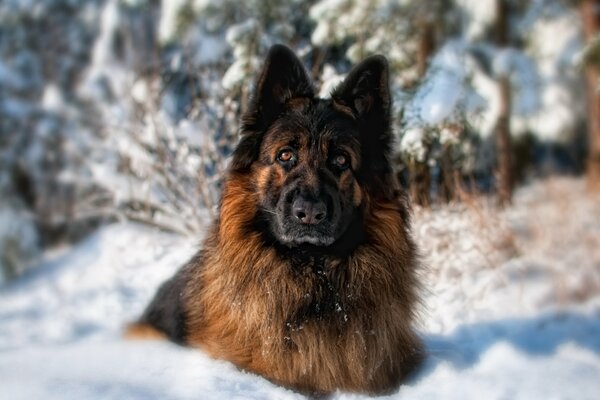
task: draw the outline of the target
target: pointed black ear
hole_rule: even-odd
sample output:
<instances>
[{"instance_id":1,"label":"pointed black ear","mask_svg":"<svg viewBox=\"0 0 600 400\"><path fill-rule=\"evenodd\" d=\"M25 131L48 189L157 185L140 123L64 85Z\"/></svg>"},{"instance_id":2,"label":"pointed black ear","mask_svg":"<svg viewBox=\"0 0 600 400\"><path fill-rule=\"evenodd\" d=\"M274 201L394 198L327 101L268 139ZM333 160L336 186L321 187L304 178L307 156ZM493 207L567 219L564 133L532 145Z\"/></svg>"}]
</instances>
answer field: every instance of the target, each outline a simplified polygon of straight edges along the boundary
<instances>
[{"instance_id":1,"label":"pointed black ear","mask_svg":"<svg viewBox=\"0 0 600 400\"><path fill-rule=\"evenodd\" d=\"M249 112L256 112L262 121L268 123L282 111L284 110L286 105L291 99L300 98L314 98L314 91L310 79L302 63L296 56L292 50L285 46L279 44L271 47L265 61L256 84L255 90L250 103Z\"/></svg>"},{"instance_id":2,"label":"pointed black ear","mask_svg":"<svg viewBox=\"0 0 600 400\"><path fill-rule=\"evenodd\" d=\"M333 104L351 112L357 123L360 132L363 152L364 167L360 173L366 176L375 175L375 179L364 178L366 182L372 182L377 188L374 192L387 194L391 187L392 175L392 169L389 160L392 139L391 116L391 107L392 103L389 85L389 70L387 61L385 57L379 55L369 57L352 69L346 78L332 93Z\"/></svg>"},{"instance_id":3,"label":"pointed black ear","mask_svg":"<svg viewBox=\"0 0 600 400\"><path fill-rule=\"evenodd\" d=\"M311 81L302 63L296 56L292 50L285 46L279 44L271 47L262 68L250 99L248 109L242 118L241 134L242 138L234 152L231 166L232 170L242 170L248 168L258 157L262 136L270 124L289 106L293 106L293 99L311 99L315 96Z\"/></svg>"},{"instance_id":4,"label":"pointed black ear","mask_svg":"<svg viewBox=\"0 0 600 400\"><path fill-rule=\"evenodd\" d=\"M351 71L342 83L336 88L332 94L332 99L338 104L342 106L349 107L357 118L369 118L375 116L379 118L384 118L386 123L389 122L390 114L391 101L389 85L389 71L387 59L379 54L366 59L354 68Z\"/></svg>"}]
</instances>

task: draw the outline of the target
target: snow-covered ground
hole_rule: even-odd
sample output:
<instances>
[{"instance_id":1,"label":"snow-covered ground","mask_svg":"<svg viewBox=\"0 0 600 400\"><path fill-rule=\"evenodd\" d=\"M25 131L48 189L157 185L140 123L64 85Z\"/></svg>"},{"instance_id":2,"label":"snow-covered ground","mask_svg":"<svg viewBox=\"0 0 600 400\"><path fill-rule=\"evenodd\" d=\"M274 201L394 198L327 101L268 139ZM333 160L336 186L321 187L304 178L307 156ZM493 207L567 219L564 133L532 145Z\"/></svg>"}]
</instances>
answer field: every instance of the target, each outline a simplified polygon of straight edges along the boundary
<instances>
[{"instance_id":1,"label":"snow-covered ground","mask_svg":"<svg viewBox=\"0 0 600 400\"><path fill-rule=\"evenodd\" d=\"M389 398L419 399L597 399L600 393L600 199L586 195L583 180L556 178L519 189L513 207L499 212L485 199L468 199L460 204L415 211L414 231L423 254L425 291L420 328L430 354L421 372ZM274 385L257 376L240 371L228 363L208 358L201 351L179 347L166 342L131 342L121 339L122 325L138 316L160 283L172 274L193 252L197 242L129 223L107 226L78 245L45 255L43 263L28 275L0 289L0 398L12 399L300 399L304 397ZM359 398L355 395L339 393L333 397L340 399Z\"/></svg>"}]
</instances>

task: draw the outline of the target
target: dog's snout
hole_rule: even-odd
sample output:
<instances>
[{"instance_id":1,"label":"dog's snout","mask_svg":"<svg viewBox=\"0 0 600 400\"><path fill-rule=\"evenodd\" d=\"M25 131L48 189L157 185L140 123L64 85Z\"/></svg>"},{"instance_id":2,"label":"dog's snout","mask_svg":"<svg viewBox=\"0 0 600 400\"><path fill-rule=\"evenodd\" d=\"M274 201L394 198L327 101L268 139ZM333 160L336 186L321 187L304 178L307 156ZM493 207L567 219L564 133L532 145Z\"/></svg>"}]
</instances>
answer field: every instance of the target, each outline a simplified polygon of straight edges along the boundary
<instances>
[{"instance_id":1,"label":"dog's snout","mask_svg":"<svg viewBox=\"0 0 600 400\"><path fill-rule=\"evenodd\" d=\"M292 209L293 215L300 223L308 225L315 225L324 220L327 214L327 208L325 202L318 200L311 200L301 196L297 196L292 205Z\"/></svg>"}]
</instances>

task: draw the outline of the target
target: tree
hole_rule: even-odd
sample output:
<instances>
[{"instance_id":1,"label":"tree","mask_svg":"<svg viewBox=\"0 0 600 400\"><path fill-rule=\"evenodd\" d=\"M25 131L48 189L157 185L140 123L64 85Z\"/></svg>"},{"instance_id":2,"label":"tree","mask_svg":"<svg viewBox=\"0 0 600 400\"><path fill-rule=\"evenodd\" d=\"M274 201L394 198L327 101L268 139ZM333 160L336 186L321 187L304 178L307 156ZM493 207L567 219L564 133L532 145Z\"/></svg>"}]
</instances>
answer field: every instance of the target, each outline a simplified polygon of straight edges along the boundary
<instances>
[{"instance_id":1,"label":"tree","mask_svg":"<svg viewBox=\"0 0 600 400\"><path fill-rule=\"evenodd\" d=\"M598 56L600 52L600 0L582 0L580 6L580 10L583 22L585 35L588 45L586 61L586 85L588 101L588 136L589 150L587 164L587 175L590 186L596 189L600 188L600 71L600 57Z\"/></svg>"},{"instance_id":2,"label":"tree","mask_svg":"<svg viewBox=\"0 0 600 400\"><path fill-rule=\"evenodd\" d=\"M417 25L417 68L419 79L421 80L426 76L428 65L436 46L435 29L435 15L426 13L422 7L418 16ZM409 183L411 197L415 203L424 206L430 205L431 175L430 167L426 158L423 162L412 163L409 165L410 179Z\"/></svg>"},{"instance_id":3,"label":"tree","mask_svg":"<svg viewBox=\"0 0 600 400\"><path fill-rule=\"evenodd\" d=\"M504 205L511 203L513 188L511 146L510 121L511 109L511 87L508 75L502 74L498 80L498 86L500 94L500 108L495 131L497 157L496 182L496 186L499 202ZM509 5L507 0L496 0L496 24L495 29L497 46L502 49L508 47L509 43L508 21L509 17Z\"/></svg>"}]
</instances>

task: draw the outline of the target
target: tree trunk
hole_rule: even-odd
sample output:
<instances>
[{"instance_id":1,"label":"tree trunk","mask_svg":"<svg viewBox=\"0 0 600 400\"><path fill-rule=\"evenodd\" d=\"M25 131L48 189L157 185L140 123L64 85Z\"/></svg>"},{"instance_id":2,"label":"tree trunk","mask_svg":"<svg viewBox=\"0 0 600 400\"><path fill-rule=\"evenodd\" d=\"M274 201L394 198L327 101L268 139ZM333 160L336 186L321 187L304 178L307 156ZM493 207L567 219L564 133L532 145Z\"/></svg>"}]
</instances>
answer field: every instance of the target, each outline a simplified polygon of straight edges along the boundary
<instances>
[{"instance_id":1,"label":"tree trunk","mask_svg":"<svg viewBox=\"0 0 600 400\"><path fill-rule=\"evenodd\" d=\"M510 118L511 110L511 90L509 76L501 76L498 81L498 86L500 94L500 110L495 130L497 158L496 181L496 188L500 205L511 204L513 188L511 150ZM509 13L507 0L496 0L496 43L500 49L508 46L508 19Z\"/></svg>"},{"instance_id":2,"label":"tree trunk","mask_svg":"<svg viewBox=\"0 0 600 400\"><path fill-rule=\"evenodd\" d=\"M499 82L499 86L501 99L501 105L500 114L496 126L496 143L497 159L496 186L498 198L501 205L511 204L513 188L512 169L512 150L510 130L510 83L508 77L502 77Z\"/></svg>"},{"instance_id":3,"label":"tree trunk","mask_svg":"<svg viewBox=\"0 0 600 400\"><path fill-rule=\"evenodd\" d=\"M410 190L412 201L416 204L426 207L430 205L431 175L431 171L426 158L423 163L413 162L409 164L410 182ZM429 60L434 50L434 25L429 21L425 19L419 22L419 37L417 53L417 67L419 78L423 78L426 73Z\"/></svg>"},{"instance_id":4,"label":"tree trunk","mask_svg":"<svg viewBox=\"0 0 600 400\"><path fill-rule=\"evenodd\" d=\"M591 63L586 66L586 82L588 102L588 139L589 147L588 149L587 172L589 187L600 191L600 88L600 65L592 65ZM582 0L580 8L587 43L600 33L600 0Z\"/></svg>"},{"instance_id":5,"label":"tree trunk","mask_svg":"<svg viewBox=\"0 0 600 400\"><path fill-rule=\"evenodd\" d=\"M434 26L432 22L427 20L424 20L419 23L419 35L417 59L417 67L418 75L421 79L426 73L429 59L434 50L435 43Z\"/></svg>"},{"instance_id":6,"label":"tree trunk","mask_svg":"<svg viewBox=\"0 0 600 400\"><path fill-rule=\"evenodd\" d=\"M459 179L458 171L455 167L452 157L452 144L443 144L440 165L440 172L438 180L438 194L437 192L438 199L447 203L452 201L456 197L457 187L459 183Z\"/></svg>"},{"instance_id":7,"label":"tree trunk","mask_svg":"<svg viewBox=\"0 0 600 400\"><path fill-rule=\"evenodd\" d=\"M412 202L420 205L426 207L430 206L430 199L431 177L429 166L426 161L421 163L417 162L410 164L410 193Z\"/></svg>"},{"instance_id":8,"label":"tree trunk","mask_svg":"<svg viewBox=\"0 0 600 400\"><path fill-rule=\"evenodd\" d=\"M313 81L317 81L320 77L322 68L326 58L327 52L325 48L314 46L312 54L312 59L311 74Z\"/></svg>"}]
</instances>

